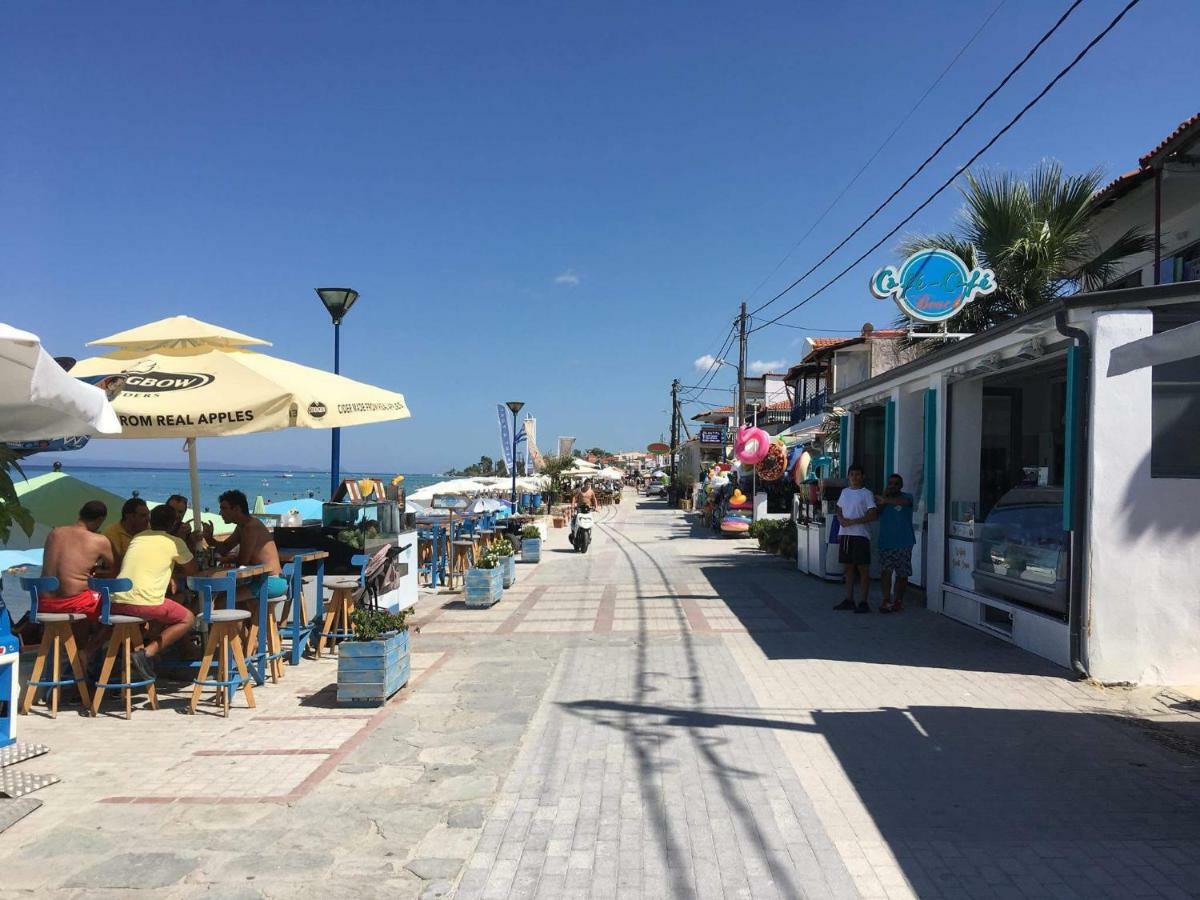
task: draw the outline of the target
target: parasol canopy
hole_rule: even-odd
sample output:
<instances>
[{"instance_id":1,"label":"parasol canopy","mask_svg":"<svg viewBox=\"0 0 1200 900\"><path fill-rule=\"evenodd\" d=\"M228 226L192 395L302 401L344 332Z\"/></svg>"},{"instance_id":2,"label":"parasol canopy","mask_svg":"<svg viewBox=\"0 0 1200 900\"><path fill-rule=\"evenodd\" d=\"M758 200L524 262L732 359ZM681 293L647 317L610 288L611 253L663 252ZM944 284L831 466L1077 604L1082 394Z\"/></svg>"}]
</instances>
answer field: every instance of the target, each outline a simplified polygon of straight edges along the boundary
<instances>
[{"instance_id":1,"label":"parasol canopy","mask_svg":"<svg viewBox=\"0 0 1200 900\"><path fill-rule=\"evenodd\" d=\"M23 441L60 438L74 435L117 434L121 429L117 415L104 392L71 376L45 351L37 335L0 323L0 441Z\"/></svg>"}]
</instances>

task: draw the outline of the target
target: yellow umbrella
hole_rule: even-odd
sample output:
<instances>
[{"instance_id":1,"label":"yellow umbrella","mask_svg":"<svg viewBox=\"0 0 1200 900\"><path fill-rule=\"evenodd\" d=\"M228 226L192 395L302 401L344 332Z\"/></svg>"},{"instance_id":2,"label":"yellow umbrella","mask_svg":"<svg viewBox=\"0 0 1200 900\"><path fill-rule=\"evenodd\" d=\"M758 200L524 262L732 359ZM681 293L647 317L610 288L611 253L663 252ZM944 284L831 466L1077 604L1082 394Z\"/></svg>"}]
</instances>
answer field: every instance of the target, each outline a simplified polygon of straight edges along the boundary
<instances>
[{"instance_id":1,"label":"yellow umbrella","mask_svg":"<svg viewBox=\"0 0 1200 900\"><path fill-rule=\"evenodd\" d=\"M200 510L195 442L196 438L245 434L289 428L338 428L410 417L404 395L244 348L248 345L265 345L265 341L180 315L114 335L92 343L117 347L112 353L79 361L71 371L75 377L98 378L101 388L118 379L123 387L113 404L123 429L115 438L187 438L195 512Z\"/></svg>"}]
</instances>

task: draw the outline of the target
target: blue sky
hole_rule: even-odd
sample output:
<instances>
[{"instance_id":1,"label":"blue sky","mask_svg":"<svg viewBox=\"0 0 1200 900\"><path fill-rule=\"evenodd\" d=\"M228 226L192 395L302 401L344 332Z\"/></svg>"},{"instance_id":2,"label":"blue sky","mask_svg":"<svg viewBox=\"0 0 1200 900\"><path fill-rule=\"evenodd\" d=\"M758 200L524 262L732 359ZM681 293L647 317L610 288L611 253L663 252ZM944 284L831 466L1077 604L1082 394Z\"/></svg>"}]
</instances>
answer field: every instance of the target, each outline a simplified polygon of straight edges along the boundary
<instances>
[{"instance_id":1,"label":"blue sky","mask_svg":"<svg viewBox=\"0 0 1200 900\"><path fill-rule=\"evenodd\" d=\"M344 283L362 294L343 327L343 373L406 393L413 419L343 432L345 467L430 472L499 452L494 403L519 398L537 418L543 450L561 433L613 449L641 447L667 429L670 379L696 380L692 360L713 351L743 298L771 271L999 2L861 0L854 3L157 3L9 5L0 34L0 95L7 121L0 152L2 320L39 333L54 353L84 356L86 340L162 316L184 312L270 339L281 357L332 367L332 330L312 288ZM1195 56L1200 20L1165 0L1146 0L981 162L1021 170L1051 156L1074 171L1098 165L1118 175L1197 109ZM750 301L768 298L839 240L932 149L1069 4L1042 0L1005 0L981 35L833 212ZM833 262L847 262L885 232L999 128L1125 4L1116 0L1086 0L1059 33L906 193ZM866 291L868 271L895 258L882 251L790 321L813 328L852 329L893 316ZM292 431L213 442L202 450L208 459L320 466L328 459L328 434ZM94 441L78 458L179 461L177 442ZM773 327L753 336L751 360L786 363L801 355L804 331ZM913 222L912 231L948 228L959 203L948 193Z\"/></svg>"}]
</instances>

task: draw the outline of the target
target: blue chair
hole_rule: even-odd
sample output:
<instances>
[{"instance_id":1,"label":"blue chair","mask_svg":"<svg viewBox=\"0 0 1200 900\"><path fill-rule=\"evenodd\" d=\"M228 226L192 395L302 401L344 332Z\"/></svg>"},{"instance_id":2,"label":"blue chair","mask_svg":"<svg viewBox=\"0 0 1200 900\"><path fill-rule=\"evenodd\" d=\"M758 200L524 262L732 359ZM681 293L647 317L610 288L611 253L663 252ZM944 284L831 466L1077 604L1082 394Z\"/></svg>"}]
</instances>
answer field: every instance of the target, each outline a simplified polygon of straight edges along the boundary
<instances>
[{"instance_id":1,"label":"blue chair","mask_svg":"<svg viewBox=\"0 0 1200 900\"><path fill-rule=\"evenodd\" d=\"M223 709L223 715L227 717L234 692L243 690L248 707L255 708L255 701L246 659L242 646L242 625L250 619L249 611L236 608L237 580L233 574L214 577L193 576L188 578L188 585L201 596L202 616L208 624L209 630L189 705L189 712L194 715L204 687L215 687ZM225 594L226 608L214 610L214 594ZM218 677L214 679L207 678L215 656L218 666Z\"/></svg>"},{"instance_id":2,"label":"blue chair","mask_svg":"<svg viewBox=\"0 0 1200 900\"><path fill-rule=\"evenodd\" d=\"M426 577L428 586L432 588L438 587L439 578L444 581L445 575L445 529L440 525L422 526L418 531L418 573Z\"/></svg>"},{"instance_id":3,"label":"blue chair","mask_svg":"<svg viewBox=\"0 0 1200 900\"><path fill-rule=\"evenodd\" d=\"M129 591L133 585L129 579L93 579L88 580L89 587L100 593L102 598L101 623L112 628L111 634L98 679L95 685L91 706L92 716L98 715L105 690L121 690L124 702L126 720L130 719L132 706L131 699L132 689L146 687L151 709L158 710L155 680L151 679L145 680L134 680L131 658L133 652L143 647L142 631L146 620L139 617L111 613L111 593ZM126 681L109 682L119 653L122 657Z\"/></svg>"},{"instance_id":4,"label":"blue chair","mask_svg":"<svg viewBox=\"0 0 1200 900\"><path fill-rule=\"evenodd\" d=\"M56 719L60 688L72 684L76 685L85 708L91 715L91 698L71 623L85 621L87 617L81 613L39 613L38 607L41 593L51 593L59 590L59 580L54 576L20 578L21 587L30 594L29 623L43 625L43 636L19 710L22 715L29 714L39 688L49 688L51 717ZM65 653L73 678L62 678L61 653ZM51 659L50 679L41 681L48 655Z\"/></svg>"},{"instance_id":5,"label":"blue chair","mask_svg":"<svg viewBox=\"0 0 1200 900\"><path fill-rule=\"evenodd\" d=\"M325 576L323 587L332 591L331 597L326 601L323 622L318 635L316 655L319 660L327 639L333 643L352 637L354 633L351 617L354 607L353 592L364 584L364 573L369 557L358 553L351 558L351 565L359 567L358 575L334 576Z\"/></svg>"},{"instance_id":6,"label":"blue chair","mask_svg":"<svg viewBox=\"0 0 1200 900\"><path fill-rule=\"evenodd\" d=\"M312 618L307 619L303 600L303 564L315 561L317 565L316 580L316 596L320 599L323 595L324 569L324 558L314 558L317 551L309 549L293 550L293 560L283 567L283 575L288 581L288 592L281 621L284 633L290 638L290 649L284 654L281 642L277 653L289 657L289 665L299 665L304 651L317 627L318 615L315 609ZM267 658L272 662L279 656L272 654Z\"/></svg>"}]
</instances>

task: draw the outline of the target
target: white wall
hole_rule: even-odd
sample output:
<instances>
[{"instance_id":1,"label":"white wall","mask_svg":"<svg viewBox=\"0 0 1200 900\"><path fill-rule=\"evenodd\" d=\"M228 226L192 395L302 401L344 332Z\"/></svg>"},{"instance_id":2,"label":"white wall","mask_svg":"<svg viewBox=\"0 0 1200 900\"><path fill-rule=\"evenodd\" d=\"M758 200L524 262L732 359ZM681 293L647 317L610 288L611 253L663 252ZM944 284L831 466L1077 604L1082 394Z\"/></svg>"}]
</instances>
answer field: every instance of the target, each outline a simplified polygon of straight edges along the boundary
<instances>
[{"instance_id":1,"label":"white wall","mask_svg":"<svg viewBox=\"0 0 1200 900\"><path fill-rule=\"evenodd\" d=\"M1195 171L1182 171L1169 167L1163 174L1162 195L1161 255L1164 260L1175 252L1200 239L1200 175ZM1152 237L1154 229L1154 184L1151 178L1095 216L1093 227L1102 245L1106 246L1131 227L1139 227ZM1118 267L1122 276L1141 268L1143 286L1154 285L1153 252L1132 256Z\"/></svg>"},{"instance_id":2,"label":"white wall","mask_svg":"<svg viewBox=\"0 0 1200 900\"><path fill-rule=\"evenodd\" d=\"M1151 479L1149 464L1151 425L1151 369L1146 368L1113 378L1106 375L1112 348L1153 333L1152 312L1142 310L1098 312L1092 316L1093 330L1091 465L1088 475L1089 511L1087 652L1089 672L1101 682L1200 684L1200 591L1197 587L1194 561L1200 548L1200 479Z\"/></svg>"}]
</instances>

